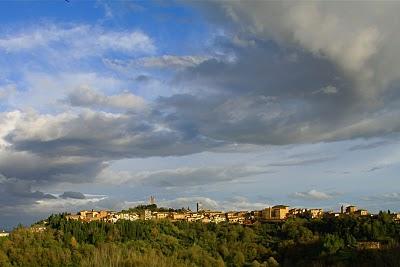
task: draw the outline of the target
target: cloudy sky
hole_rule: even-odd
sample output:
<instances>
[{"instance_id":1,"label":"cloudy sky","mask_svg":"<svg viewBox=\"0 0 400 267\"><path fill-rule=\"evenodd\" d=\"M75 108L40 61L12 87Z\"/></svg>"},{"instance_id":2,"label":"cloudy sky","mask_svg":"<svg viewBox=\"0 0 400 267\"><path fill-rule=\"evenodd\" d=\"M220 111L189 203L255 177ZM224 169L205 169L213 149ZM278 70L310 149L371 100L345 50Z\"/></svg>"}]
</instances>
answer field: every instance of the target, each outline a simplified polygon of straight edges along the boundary
<instances>
[{"instance_id":1,"label":"cloudy sky","mask_svg":"<svg viewBox=\"0 0 400 267\"><path fill-rule=\"evenodd\" d=\"M398 34L400 4L395 2L356 2L178 1L0 1L0 228L9 228L19 223L29 224L52 213L90 208L117 210L146 202L150 195L155 195L159 205L174 207L194 207L196 202L213 209L257 209L276 204L338 210L340 205L353 204L374 211L387 208L397 212L400 201L400 92L400 38Z\"/></svg>"}]
</instances>

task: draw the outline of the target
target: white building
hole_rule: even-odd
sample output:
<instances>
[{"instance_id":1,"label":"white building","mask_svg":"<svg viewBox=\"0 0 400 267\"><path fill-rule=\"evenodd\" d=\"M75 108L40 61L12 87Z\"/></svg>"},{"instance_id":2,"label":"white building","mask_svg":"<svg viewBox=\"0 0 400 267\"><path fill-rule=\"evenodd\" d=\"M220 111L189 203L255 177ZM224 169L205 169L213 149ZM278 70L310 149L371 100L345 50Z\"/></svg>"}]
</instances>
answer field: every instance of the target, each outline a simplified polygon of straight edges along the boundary
<instances>
[{"instance_id":1,"label":"white building","mask_svg":"<svg viewBox=\"0 0 400 267\"><path fill-rule=\"evenodd\" d=\"M4 230L0 232L0 237L5 237L9 236L9 233L4 231Z\"/></svg>"}]
</instances>

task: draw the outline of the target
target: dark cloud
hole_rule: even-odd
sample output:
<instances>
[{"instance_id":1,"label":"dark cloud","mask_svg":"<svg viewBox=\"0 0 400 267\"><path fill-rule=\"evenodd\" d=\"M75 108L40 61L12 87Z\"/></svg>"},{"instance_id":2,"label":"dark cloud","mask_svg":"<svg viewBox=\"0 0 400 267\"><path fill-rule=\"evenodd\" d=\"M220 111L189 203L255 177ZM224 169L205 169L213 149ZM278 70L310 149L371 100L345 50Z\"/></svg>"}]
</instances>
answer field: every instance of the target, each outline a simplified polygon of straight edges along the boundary
<instances>
[{"instance_id":1,"label":"dark cloud","mask_svg":"<svg viewBox=\"0 0 400 267\"><path fill-rule=\"evenodd\" d=\"M99 159L84 157L64 156L60 153L58 156L52 157L44 155L33 154L28 152L18 152L6 150L7 151L0 151L0 174L4 175L5 177L19 179L17 180L34 181L39 183L58 182L67 180L70 182L82 182L92 180L97 174L101 170L107 165Z\"/></svg>"},{"instance_id":2,"label":"dark cloud","mask_svg":"<svg viewBox=\"0 0 400 267\"><path fill-rule=\"evenodd\" d=\"M138 177L144 185L148 185L164 187L186 187L204 185L208 185L216 183L233 181L238 179L255 175L270 173L267 169L255 166L245 166L240 166L215 167L193 168L181 168L169 170L163 170L150 172Z\"/></svg>"},{"instance_id":3,"label":"dark cloud","mask_svg":"<svg viewBox=\"0 0 400 267\"><path fill-rule=\"evenodd\" d=\"M393 30L393 26L385 27L386 20L378 21L373 19L376 14L364 17L349 17L341 12L345 5L314 3L307 5L299 3L293 6L279 2L220 2L209 1L195 5L206 11L208 18L227 30L224 36L216 39L214 44L219 54L224 54L226 59L215 57L179 73L174 82L192 89L191 93L160 99L160 105L170 112L166 118L167 122L182 131L187 131L230 142L261 144L283 144L310 143L324 141L346 140L361 137L374 137L400 131L400 124L394 119L398 115L398 98L386 98L389 88L398 88L392 84L398 82L399 73L386 72L381 69L385 64L377 64L387 56L387 52L376 46L377 38L381 32ZM305 11L313 15L309 19L324 23L322 14L326 13L334 17L339 16L352 25L357 34L347 34L345 24L334 27L331 35L321 35L312 30L319 23L303 27L308 22L303 15ZM391 49L397 49L394 44L398 42L398 37L381 41ZM368 14L374 9L372 4L362 8ZM365 28L365 21L369 20L376 28ZM337 53L337 47L343 47L343 53ZM397 57L390 61L394 64L400 61ZM336 39L336 34L342 35L342 39ZM291 18L285 22L281 19L287 17ZM389 10L386 10L389 15L395 14ZM357 8L352 3L349 8ZM369 46L361 45L365 41ZM392 83L383 82L391 79Z\"/></svg>"},{"instance_id":4,"label":"dark cloud","mask_svg":"<svg viewBox=\"0 0 400 267\"><path fill-rule=\"evenodd\" d=\"M50 194L48 194L38 191L33 191L32 189L31 182L27 181L22 181L14 179L8 179L3 176L0 181L0 210L5 207L11 207L23 205L29 205L34 203L39 200L48 199L56 199L56 197Z\"/></svg>"},{"instance_id":5,"label":"dark cloud","mask_svg":"<svg viewBox=\"0 0 400 267\"><path fill-rule=\"evenodd\" d=\"M393 143L393 140L380 140L382 141L378 141L365 144L361 144L350 147L349 150L350 151L365 150L377 148L379 147L388 145Z\"/></svg>"},{"instance_id":6,"label":"dark cloud","mask_svg":"<svg viewBox=\"0 0 400 267\"><path fill-rule=\"evenodd\" d=\"M101 93L91 88L87 87L81 87L71 92L63 102L64 102L72 106L82 107L99 108L103 110L109 109L124 110L143 110L145 107L145 103L144 99L133 94L127 92L115 95L108 96Z\"/></svg>"},{"instance_id":7,"label":"dark cloud","mask_svg":"<svg viewBox=\"0 0 400 267\"><path fill-rule=\"evenodd\" d=\"M305 159L301 159L285 161L273 163L269 164L269 166L300 166L314 164L330 161L334 160L337 158L335 157L320 157L322 158Z\"/></svg>"},{"instance_id":8,"label":"dark cloud","mask_svg":"<svg viewBox=\"0 0 400 267\"><path fill-rule=\"evenodd\" d=\"M64 192L64 193L58 197L62 198L66 198L79 199L86 199L85 195L84 194L79 192L67 191L68 192Z\"/></svg>"},{"instance_id":9,"label":"dark cloud","mask_svg":"<svg viewBox=\"0 0 400 267\"><path fill-rule=\"evenodd\" d=\"M81 113L77 116L73 115L27 117L20 121L15 129L6 137L7 141L13 145L13 149L19 151L28 151L38 155L51 157L56 156L70 156L94 158L103 160L108 159L117 159L127 157L144 157L157 156L184 155L199 152L218 145L221 143L206 137L172 129L162 121L158 121L157 116L140 116L133 114L108 114L100 112ZM36 134L32 133L32 129L39 127L38 123L42 123L40 132Z\"/></svg>"},{"instance_id":10,"label":"dark cloud","mask_svg":"<svg viewBox=\"0 0 400 267\"><path fill-rule=\"evenodd\" d=\"M379 166L375 166L367 170L366 172L373 172L387 168L389 165L377 165Z\"/></svg>"},{"instance_id":11,"label":"dark cloud","mask_svg":"<svg viewBox=\"0 0 400 267\"><path fill-rule=\"evenodd\" d=\"M376 136L387 132L398 131L400 127L399 123L389 128L384 125L394 122L391 113L376 113L376 109L369 110L373 115L368 120L361 123L367 110L354 87L353 82L331 62L324 58L294 49L282 49L264 42L256 42L250 47L242 48L232 44L228 47L236 57L233 61L211 59L180 73L174 82L192 89L192 93L159 98L158 109L166 112L165 121L179 131L200 134L214 139L232 142L258 144L273 144L277 145L329 141ZM327 88L335 88L335 93L314 93L318 91L323 91ZM294 53L295 59L289 57Z\"/></svg>"}]
</instances>

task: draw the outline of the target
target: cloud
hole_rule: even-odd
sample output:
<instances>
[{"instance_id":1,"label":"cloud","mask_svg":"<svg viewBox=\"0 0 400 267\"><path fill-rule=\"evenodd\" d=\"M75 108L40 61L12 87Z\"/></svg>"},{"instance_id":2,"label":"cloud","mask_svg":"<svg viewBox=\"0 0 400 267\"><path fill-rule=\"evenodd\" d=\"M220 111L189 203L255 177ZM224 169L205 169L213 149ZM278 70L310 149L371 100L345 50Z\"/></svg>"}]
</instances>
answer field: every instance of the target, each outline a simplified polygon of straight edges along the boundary
<instances>
[{"instance_id":1,"label":"cloud","mask_svg":"<svg viewBox=\"0 0 400 267\"><path fill-rule=\"evenodd\" d=\"M7 150L0 151L0 173L7 177L21 179L19 180L34 181L41 183L46 182L59 182L67 180L70 182L82 182L92 180L103 167L107 166L100 160L95 158L74 156L64 156L60 155L56 157L41 155L43 156L27 152L18 152Z\"/></svg>"},{"instance_id":2,"label":"cloud","mask_svg":"<svg viewBox=\"0 0 400 267\"><path fill-rule=\"evenodd\" d=\"M325 157L310 159L301 159L285 161L273 163L267 164L270 166L300 166L314 164L330 161L331 161L337 158L336 157L328 156L329 157Z\"/></svg>"},{"instance_id":3,"label":"cloud","mask_svg":"<svg viewBox=\"0 0 400 267\"><path fill-rule=\"evenodd\" d=\"M334 86L329 85L327 86L322 88L318 90L313 92L313 94L317 93L321 93L329 95L332 94L337 94L339 91L339 89Z\"/></svg>"},{"instance_id":4,"label":"cloud","mask_svg":"<svg viewBox=\"0 0 400 267\"><path fill-rule=\"evenodd\" d=\"M371 168L365 171L368 172L372 172L384 169L390 166L389 164L381 164L383 165L378 165Z\"/></svg>"},{"instance_id":5,"label":"cloud","mask_svg":"<svg viewBox=\"0 0 400 267\"><path fill-rule=\"evenodd\" d=\"M216 2L201 5L214 16L208 16L216 22L228 27L230 26L240 32L245 32L254 37L265 40L273 40L281 45L294 46L299 46L308 51L317 57L324 57L336 64L351 77L356 84L356 90L361 94L367 97L374 97L392 81L398 79L399 72L391 69L399 64L400 57L392 55L397 55L400 39L393 35L399 25L392 22L400 4L393 2L384 6L379 5L381 12L375 12L378 7L377 3L370 3L361 6L355 2L346 4L335 2L308 2L300 1L295 4L289 1L271 2L261 2L247 3L246 1ZM356 10L360 15L354 15Z\"/></svg>"},{"instance_id":6,"label":"cloud","mask_svg":"<svg viewBox=\"0 0 400 267\"><path fill-rule=\"evenodd\" d=\"M58 197L66 199L67 198L78 199L84 199L86 198L85 195L79 192L67 191L65 192Z\"/></svg>"},{"instance_id":7,"label":"cloud","mask_svg":"<svg viewBox=\"0 0 400 267\"><path fill-rule=\"evenodd\" d=\"M14 179L9 179L5 177L0 174L0 177L2 177L2 180L0 180L0 210L6 207L12 207L21 205L25 205L32 204L39 200L44 199L55 199L56 197L50 194L46 194L40 191L33 191L30 182L25 181L21 181Z\"/></svg>"},{"instance_id":8,"label":"cloud","mask_svg":"<svg viewBox=\"0 0 400 267\"><path fill-rule=\"evenodd\" d=\"M363 14L369 15L353 16L343 10L361 8L356 4L323 3L319 2L308 3L270 2L248 3L243 1L229 2L210 2L193 4L206 10L205 15L224 30L214 40L214 49L231 56L234 60L219 60L212 58L178 73L174 80L177 85L187 89L184 94L161 98L160 105L170 115L166 117L168 122L181 131L190 130L215 139L238 143L265 144L276 145L344 140L362 137L367 138L398 132L400 128L395 119L399 112L399 99L393 88L398 88L400 57L389 58L392 53L397 55L400 39L393 35L397 27L390 22L396 15L397 2L386 6L382 13L377 14L373 3L363 6ZM325 34L318 34L321 26Z\"/></svg>"},{"instance_id":9,"label":"cloud","mask_svg":"<svg viewBox=\"0 0 400 267\"><path fill-rule=\"evenodd\" d=\"M187 56L165 55L160 56L144 57L133 60L126 61L117 59L111 60L104 60L105 63L110 66L117 69L122 69L120 68L127 69L149 68L170 69L178 69L197 66L203 62L210 59L210 56Z\"/></svg>"},{"instance_id":10,"label":"cloud","mask_svg":"<svg viewBox=\"0 0 400 267\"><path fill-rule=\"evenodd\" d=\"M392 144L394 142L391 140L379 140L381 141L370 142L364 143L366 144L361 144L355 145L349 148L349 151L366 150L377 148L388 145L388 144Z\"/></svg>"},{"instance_id":11,"label":"cloud","mask_svg":"<svg viewBox=\"0 0 400 267\"><path fill-rule=\"evenodd\" d=\"M399 202L400 200L400 193L394 192L390 192L392 193L386 193L378 195L368 196L366 196L362 197L362 200L369 201L374 201L391 202Z\"/></svg>"},{"instance_id":12,"label":"cloud","mask_svg":"<svg viewBox=\"0 0 400 267\"><path fill-rule=\"evenodd\" d=\"M186 167L182 167L174 169L167 169L151 171L145 171L134 173L123 171L114 171L110 169L106 169L98 175L98 180L103 182L120 184L129 183L161 187L187 187L204 185L231 181L255 175L269 173L270 171L264 168L256 166L242 166L201 167L194 168Z\"/></svg>"},{"instance_id":13,"label":"cloud","mask_svg":"<svg viewBox=\"0 0 400 267\"><path fill-rule=\"evenodd\" d=\"M336 193L331 193L321 192L314 189L312 189L312 190L304 192L296 192L290 195L290 197L299 199L310 200L328 200L333 198L338 194Z\"/></svg>"},{"instance_id":14,"label":"cloud","mask_svg":"<svg viewBox=\"0 0 400 267\"><path fill-rule=\"evenodd\" d=\"M183 155L203 151L210 147L220 145L215 141L195 134L183 133L171 128L161 120L157 120L157 117L147 117L143 114L124 114L88 111L77 114L67 112L56 115L42 115L35 113L24 113L17 122L14 129L9 132L5 139L17 151L25 151L46 156L64 156L91 157L111 159L116 159L126 157L142 157L176 155Z\"/></svg>"},{"instance_id":15,"label":"cloud","mask_svg":"<svg viewBox=\"0 0 400 267\"><path fill-rule=\"evenodd\" d=\"M22 31L6 35L0 36L0 49L10 53L26 52L34 49L57 50L63 50L64 56L66 52L70 56L81 58L86 56L99 55L109 51L116 51L124 53L153 53L156 49L151 38L139 30L133 31L115 31L107 30L101 27L81 24L73 25L49 24L43 24L38 26L28 28Z\"/></svg>"},{"instance_id":16,"label":"cloud","mask_svg":"<svg viewBox=\"0 0 400 267\"><path fill-rule=\"evenodd\" d=\"M67 97L68 98L64 101L73 106L89 107L105 109L110 108L119 109L138 110L142 110L145 108L146 104L144 99L140 97L133 94L127 92L125 93L107 96L88 87L80 87L71 92Z\"/></svg>"}]
</instances>

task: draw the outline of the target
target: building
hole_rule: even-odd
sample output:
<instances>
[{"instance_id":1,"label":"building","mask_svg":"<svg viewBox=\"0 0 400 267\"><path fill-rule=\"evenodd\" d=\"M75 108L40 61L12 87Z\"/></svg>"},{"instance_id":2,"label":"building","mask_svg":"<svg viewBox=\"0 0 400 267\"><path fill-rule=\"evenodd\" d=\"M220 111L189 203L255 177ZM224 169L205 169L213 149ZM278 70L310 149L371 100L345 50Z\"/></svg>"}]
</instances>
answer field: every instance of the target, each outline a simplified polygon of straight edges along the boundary
<instances>
[{"instance_id":1,"label":"building","mask_svg":"<svg viewBox=\"0 0 400 267\"><path fill-rule=\"evenodd\" d=\"M369 214L367 210L363 209L360 209L356 211L353 213L359 216L368 216Z\"/></svg>"},{"instance_id":2,"label":"building","mask_svg":"<svg viewBox=\"0 0 400 267\"><path fill-rule=\"evenodd\" d=\"M117 215L117 220L123 220L134 221L139 219L139 215L136 213L121 213Z\"/></svg>"},{"instance_id":3,"label":"building","mask_svg":"<svg viewBox=\"0 0 400 267\"><path fill-rule=\"evenodd\" d=\"M357 242L357 249L362 250L369 250L380 249L381 247L381 246L380 242L372 241L361 241Z\"/></svg>"},{"instance_id":4,"label":"building","mask_svg":"<svg viewBox=\"0 0 400 267\"><path fill-rule=\"evenodd\" d=\"M171 214L170 218L175 221L181 220L185 220L186 218L186 214L182 213L179 213L175 212Z\"/></svg>"},{"instance_id":5,"label":"building","mask_svg":"<svg viewBox=\"0 0 400 267\"><path fill-rule=\"evenodd\" d=\"M219 223L224 222L226 221L226 217L225 216L221 216L217 215L215 216L214 216L211 218L211 222L215 223Z\"/></svg>"},{"instance_id":6,"label":"building","mask_svg":"<svg viewBox=\"0 0 400 267\"><path fill-rule=\"evenodd\" d=\"M392 215L392 218L393 220L398 222L399 220L400 222L400 213L395 213L390 215Z\"/></svg>"},{"instance_id":7,"label":"building","mask_svg":"<svg viewBox=\"0 0 400 267\"><path fill-rule=\"evenodd\" d=\"M342 213L330 211L326 212L322 215L325 217L329 218L333 218L342 216Z\"/></svg>"},{"instance_id":8,"label":"building","mask_svg":"<svg viewBox=\"0 0 400 267\"><path fill-rule=\"evenodd\" d=\"M158 220L165 219L167 219L169 216L169 212L153 212L153 217Z\"/></svg>"},{"instance_id":9,"label":"building","mask_svg":"<svg viewBox=\"0 0 400 267\"><path fill-rule=\"evenodd\" d=\"M203 216L205 215L194 212L191 212L186 214L186 221L191 222L202 220L205 217Z\"/></svg>"},{"instance_id":10,"label":"building","mask_svg":"<svg viewBox=\"0 0 400 267\"><path fill-rule=\"evenodd\" d=\"M289 210L287 217L290 218L302 217L305 216L307 210L303 208L293 208Z\"/></svg>"},{"instance_id":11,"label":"building","mask_svg":"<svg viewBox=\"0 0 400 267\"><path fill-rule=\"evenodd\" d=\"M258 219L262 218L262 210L255 210L257 211L252 211L250 212L250 216L254 219Z\"/></svg>"},{"instance_id":12,"label":"building","mask_svg":"<svg viewBox=\"0 0 400 267\"><path fill-rule=\"evenodd\" d=\"M44 232L47 228L44 226L37 225L30 227L29 230L34 233L39 233Z\"/></svg>"},{"instance_id":13,"label":"building","mask_svg":"<svg viewBox=\"0 0 400 267\"><path fill-rule=\"evenodd\" d=\"M81 218L81 216L79 215L67 215L66 218L68 220L79 221Z\"/></svg>"},{"instance_id":14,"label":"building","mask_svg":"<svg viewBox=\"0 0 400 267\"><path fill-rule=\"evenodd\" d=\"M307 212L310 216L312 218L321 218L323 215L323 209L308 209Z\"/></svg>"},{"instance_id":15,"label":"building","mask_svg":"<svg viewBox=\"0 0 400 267\"><path fill-rule=\"evenodd\" d=\"M151 210L146 209L146 210L143 211L140 215L140 217L144 220L151 220L152 218L152 214Z\"/></svg>"},{"instance_id":16,"label":"building","mask_svg":"<svg viewBox=\"0 0 400 267\"><path fill-rule=\"evenodd\" d=\"M282 220L286 219L289 212L289 207L284 205L277 205L272 207L270 207L263 210L262 215L262 219L267 220Z\"/></svg>"},{"instance_id":17,"label":"building","mask_svg":"<svg viewBox=\"0 0 400 267\"><path fill-rule=\"evenodd\" d=\"M357 211L357 207L352 205L351 206L347 206L346 209L346 213L348 214L352 214L356 212Z\"/></svg>"},{"instance_id":18,"label":"building","mask_svg":"<svg viewBox=\"0 0 400 267\"><path fill-rule=\"evenodd\" d=\"M9 235L9 233L4 231L5 230L1 231L0 232L0 237L8 237Z\"/></svg>"},{"instance_id":19,"label":"building","mask_svg":"<svg viewBox=\"0 0 400 267\"><path fill-rule=\"evenodd\" d=\"M97 214L97 218L98 216L101 220L102 219L106 218L109 213L108 211L102 210Z\"/></svg>"}]
</instances>

